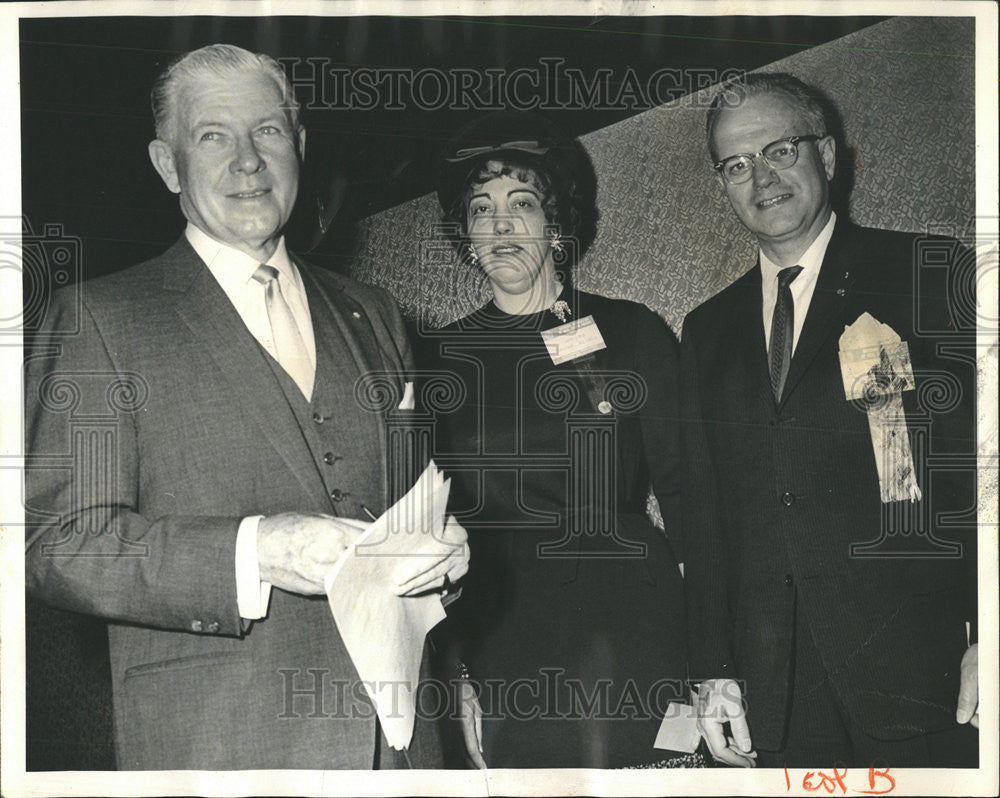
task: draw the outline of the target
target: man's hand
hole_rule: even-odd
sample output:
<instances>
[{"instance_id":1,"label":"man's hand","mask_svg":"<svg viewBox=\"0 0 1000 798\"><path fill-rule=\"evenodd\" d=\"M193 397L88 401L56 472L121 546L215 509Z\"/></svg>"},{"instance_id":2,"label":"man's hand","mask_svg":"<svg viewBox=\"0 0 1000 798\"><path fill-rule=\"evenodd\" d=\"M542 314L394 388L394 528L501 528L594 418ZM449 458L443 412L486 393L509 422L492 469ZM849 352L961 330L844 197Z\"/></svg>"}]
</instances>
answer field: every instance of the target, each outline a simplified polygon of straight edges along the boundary
<instances>
[{"instance_id":1,"label":"man's hand","mask_svg":"<svg viewBox=\"0 0 1000 798\"><path fill-rule=\"evenodd\" d=\"M978 685L978 643L969 646L962 658L960 669L960 686L956 717L958 724L970 723L974 728L979 728L979 719L978 706L979 702Z\"/></svg>"},{"instance_id":2,"label":"man's hand","mask_svg":"<svg viewBox=\"0 0 1000 798\"><path fill-rule=\"evenodd\" d=\"M468 572L470 554L466 530L450 515L445 524L441 538L431 535L415 536L414 556L405 557L396 571L397 595L411 596L443 587L450 582L456 581Z\"/></svg>"},{"instance_id":3,"label":"man's hand","mask_svg":"<svg viewBox=\"0 0 1000 798\"><path fill-rule=\"evenodd\" d=\"M261 579L287 591L304 595L319 595L325 593L324 579L346 548L370 526L369 522L317 514L285 513L260 519L257 536L257 549Z\"/></svg>"},{"instance_id":4,"label":"man's hand","mask_svg":"<svg viewBox=\"0 0 1000 798\"><path fill-rule=\"evenodd\" d=\"M698 729L705 740L714 759L731 766L748 768L756 766L756 752L752 751L750 735L745 716L740 688L736 681L729 679L713 679L702 682L695 699ZM732 735L727 740L724 727L728 721Z\"/></svg>"},{"instance_id":5,"label":"man's hand","mask_svg":"<svg viewBox=\"0 0 1000 798\"><path fill-rule=\"evenodd\" d=\"M482 710L472 683L464 679L458 682L459 721L468 757L477 769L487 769L482 750Z\"/></svg>"}]
</instances>

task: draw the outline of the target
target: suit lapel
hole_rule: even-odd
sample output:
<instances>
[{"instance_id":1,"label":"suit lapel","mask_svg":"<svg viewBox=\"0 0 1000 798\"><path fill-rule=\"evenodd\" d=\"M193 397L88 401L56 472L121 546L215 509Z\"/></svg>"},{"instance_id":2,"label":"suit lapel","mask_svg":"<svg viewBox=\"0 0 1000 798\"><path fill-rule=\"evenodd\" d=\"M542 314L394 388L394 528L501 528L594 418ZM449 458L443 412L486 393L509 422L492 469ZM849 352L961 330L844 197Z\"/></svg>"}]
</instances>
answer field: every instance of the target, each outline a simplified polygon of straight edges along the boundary
<instances>
[{"instance_id":1,"label":"suit lapel","mask_svg":"<svg viewBox=\"0 0 1000 798\"><path fill-rule=\"evenodd\" d=\"M231 400L241 408L245 417L258 426L262 435L278 453L288 469L308 493L325 490L316 464L281 386L266 359L267 355L250 333L220 286L186 241L182 239L168 254L175 261L165 270L164 287L179 294L175 310L189 328L202 349L215 363L231 386Z\"/></svg>"},{"instance_id":2,"label":"suit lapel","mask_svg":"<svg viewBox=\"0 0 1000 798\"><path fill-rule=\"evenodd\" d=\"M786 402L826 341L833 332L842 332L849 303L848 299L857 276L849 250L851 236L848 222L839 222L836 226L826 252L800 337L791 362L788 375L779 407Z\"/></svg>"},{"instance_id":3,"label":"suit lapel","mask_svg":"<svg viewBox=\"0 0 1000 798\"><path fill-rule=\"evenodd\" d=\"M383 367L383 360L367 309L343 291L336 291L321 282L310 267L295 259L303 279L309 300L310 310L314 325L320 326L328 322L333 324L340 339L344 342L357 370L361 374Z\"/></svg>"},{"instance_id":4,"label":"suit lapel","mask_svg":"<svg viewBox=\"0 0 1000 798\"><path fill-rule=\"evenodd\" d=\"M769 412L773 409L774 401L770 381L762 311L762 279L759 259L756 266L737 281L734 287L737 291L733 313L731 317L732 333L724 339L732 346L737 368L743 370L743 378L732 383L746 391L745 399L766 408Z\"/></svg>"}]
</instances>

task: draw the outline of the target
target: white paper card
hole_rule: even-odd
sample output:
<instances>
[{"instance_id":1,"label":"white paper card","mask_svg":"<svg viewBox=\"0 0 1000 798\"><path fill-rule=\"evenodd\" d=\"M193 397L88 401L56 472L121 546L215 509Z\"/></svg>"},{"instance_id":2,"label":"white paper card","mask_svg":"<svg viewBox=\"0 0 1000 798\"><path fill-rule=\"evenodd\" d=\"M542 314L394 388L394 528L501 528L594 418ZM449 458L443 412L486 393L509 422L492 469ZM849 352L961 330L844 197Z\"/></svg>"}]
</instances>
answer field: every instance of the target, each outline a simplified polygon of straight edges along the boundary
<instances>
[{"instance_id":1,"label":"white paper card","mask_svg":"<svg viewBox=\"0 0 1000 798\"><path fill-rule=\"evenodd\" d=\"M541 333L544 342L548 350L553 363L557 365L606 348L606 344L596 323L592 316L588 316L572 321Z\"/></svg>"},{"instance_id":2,"label":"white paper card","mask_svg":"<svg viewBox=\"0 0 1000 798\"><path fill-rule=\"evenodd\" d=\"M697 718L695 706L678 702L672 702L668 704L666 712L655 739L654 748L689 753L694 753L700 743L700 734L697 727Z\"/></svg>"}]
</instances>

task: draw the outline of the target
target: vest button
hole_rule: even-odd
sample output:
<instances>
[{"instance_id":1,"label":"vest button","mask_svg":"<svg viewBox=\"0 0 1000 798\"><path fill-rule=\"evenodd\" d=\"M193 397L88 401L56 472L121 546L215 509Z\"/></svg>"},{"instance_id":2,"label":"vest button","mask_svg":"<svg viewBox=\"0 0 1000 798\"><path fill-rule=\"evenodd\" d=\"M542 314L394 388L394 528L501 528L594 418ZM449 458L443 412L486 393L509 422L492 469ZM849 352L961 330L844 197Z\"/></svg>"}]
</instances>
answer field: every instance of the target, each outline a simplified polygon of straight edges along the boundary
<instances>
[{"instance_id":1,"label":"vest button","mask_svg":"<svg viewBox=\"0 0 1000 798\"><path fill-rule=\"evenodd\" d=\"M318 412L314 412L312 416L312 420L317 424L322 424L325 420L324 416Z\"/></svg>"},{"instance_id":2,"label":"vest button","mask_svg":"<svg viewBox=\"0 0 1000 798\"><path fill-rule=\"evenodd\" d=\"M340 502L344 500L346 494L339 489L334 489L330 494L332 499L336 502Z\"/></svg>"},{"instance_id":3,"label":"vest button","mask_svg":"<svg viewBox=\"0 0 1000 798\"><path fill-rule=\"evenodd\" d=\"M784 578L784 585L791 587L794 581L792 574L786 574Z\"/></svg>"},{"instance_id":4,"label":"vest button","mask_svg":"<svg viewBox=\"0 0 1000 798\"><path fill-rule=\"evenodd\" d=\"M328 465L332 465L340 458L331 452L326 452L323 456L323 462Z\"/></svg>"}]
</instances>

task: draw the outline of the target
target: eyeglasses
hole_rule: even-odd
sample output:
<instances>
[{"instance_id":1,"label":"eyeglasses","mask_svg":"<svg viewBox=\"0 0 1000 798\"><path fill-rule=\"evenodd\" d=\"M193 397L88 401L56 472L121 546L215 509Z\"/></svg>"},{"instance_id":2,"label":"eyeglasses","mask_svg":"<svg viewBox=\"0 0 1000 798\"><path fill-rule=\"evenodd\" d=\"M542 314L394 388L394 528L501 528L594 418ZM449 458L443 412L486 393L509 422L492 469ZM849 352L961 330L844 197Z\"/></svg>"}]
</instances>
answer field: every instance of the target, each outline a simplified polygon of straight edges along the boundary
<instances>
[{"instance_id":1,"label":"eyeglasses","mask_svg":"<svg viewBox=\"0 0 1000 798\"><path fill-rule=\"evenodd\" d=\"M762 156L771 169L782 170L795 166L798 156L798 143L805 141L816 141L825 137L817 135L802 135L776 140L754 154L738 154L714 163L713 168L722 175L729 184L743 184L751 178L756 159Z\"/></svg>"}]
</instances>

